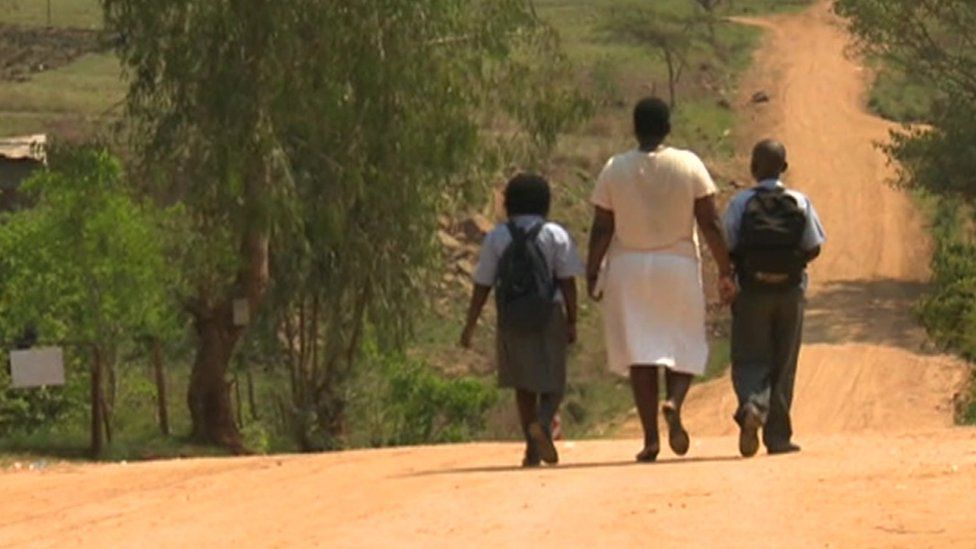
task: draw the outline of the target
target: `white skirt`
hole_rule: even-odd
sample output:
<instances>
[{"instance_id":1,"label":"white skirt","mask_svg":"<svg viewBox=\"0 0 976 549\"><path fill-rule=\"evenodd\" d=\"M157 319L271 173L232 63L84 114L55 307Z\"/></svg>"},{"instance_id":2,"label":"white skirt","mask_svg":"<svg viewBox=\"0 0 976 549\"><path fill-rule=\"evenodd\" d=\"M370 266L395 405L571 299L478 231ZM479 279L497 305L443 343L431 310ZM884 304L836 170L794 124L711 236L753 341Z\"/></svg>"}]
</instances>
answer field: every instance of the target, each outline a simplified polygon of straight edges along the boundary
<instances>
[{"instance_id":1,"label":"white skirt","mask_svg":"<svg viewBox=\"0 0 976 549\"><path fill-rule=\"evenodd\" d=\"M705 300L702 284L700 264L696 258L670 253L652 252L618 251L609 258L603 277L603 291L602 312L608 356L608 365L611 371L627 377L631 365L652 365L665 366L676 371L697 375L704 374L709 352L705 324Z\"/></svg>"}]
</instances>

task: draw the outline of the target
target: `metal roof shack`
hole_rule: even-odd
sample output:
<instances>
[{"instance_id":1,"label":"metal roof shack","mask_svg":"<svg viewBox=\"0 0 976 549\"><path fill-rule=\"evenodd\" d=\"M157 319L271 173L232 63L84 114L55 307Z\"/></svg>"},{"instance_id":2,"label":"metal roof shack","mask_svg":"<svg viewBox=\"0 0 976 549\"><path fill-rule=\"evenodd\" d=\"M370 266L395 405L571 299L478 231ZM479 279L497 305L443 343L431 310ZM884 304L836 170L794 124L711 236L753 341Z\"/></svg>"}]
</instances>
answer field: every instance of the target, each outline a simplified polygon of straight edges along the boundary
<instances>
[{"instance_id":1,"label":"metal roof shack","mask_svg":"<svg viewBox=\"0 0 976 549\"><path fill-rule=\"evenodd\" d=\"M0 211L11 211L17 208L20 202L18 191L23 181L30 177L34 171L46 165L47 136L43 133L34 135L0 138Z\"/></svg>"}]
</instances>

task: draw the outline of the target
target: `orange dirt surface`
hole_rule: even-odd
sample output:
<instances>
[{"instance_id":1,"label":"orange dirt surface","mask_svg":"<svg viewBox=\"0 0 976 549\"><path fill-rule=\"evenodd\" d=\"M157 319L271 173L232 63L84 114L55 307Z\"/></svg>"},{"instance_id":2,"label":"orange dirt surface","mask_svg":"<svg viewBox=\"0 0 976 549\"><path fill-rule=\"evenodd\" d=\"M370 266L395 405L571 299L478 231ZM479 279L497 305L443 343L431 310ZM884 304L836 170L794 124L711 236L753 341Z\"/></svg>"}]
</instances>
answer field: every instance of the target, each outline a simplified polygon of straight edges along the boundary
<instances>
[{"instance_id":1,"label":"orange dirt surface","mask_svg":"<svg viewBox=\"0 0 976 549\"><path fill-rule=\"evenodd\" d=\"M486 444L413 448L320 455L184 461L82 467L0 476L1 547L612 547L814 547L973 546L976 529L971 513L976 484L976 430L945 430L901 435L852 437L833 434L811 438L801 455L737 459L732 438L696 438L689 458L665 457L656 465L633 464L634 441L596 441L560 444L563 466L525 471L513 466L521 451L515 444Z\"/></svg>"},{"instance_id":2,"label":"orange dirt surface","mask_svg":"<svg viewBox=\"0 0 976 549\"><path fill-rule=\"evenodd\" d=\"M635 440L560 442L562 466L520 471L520 445L503 443L361 451L325 455L173 461L125 465L59 466L49 470L0 474L0 547L253 547L517 546L812 547L976 547L976 429L951 428L951 399L967 372L962 361L930 352L908 311L923 287L930 244L920 216L906 197L884 185L891 172L872 142L884 139L889 126L865 113L862 104L868 75L845 54L849 40L824 1L805 13L753 21L770 28L766 44L743 88L746 95L762 88L773 98L769 104L745 107L754 136L774 135L786 142L791 154L790 181L813 197L831 238L815 270L796 404L797 439L805 451L789 456L738 459L731 415L734 403L728 378L696 387L685 408L693 446L685 459L665 453L656 465L634 465ZM637 435L632 421L624 427L624 435Z\"/></svg>"}]
</instances>

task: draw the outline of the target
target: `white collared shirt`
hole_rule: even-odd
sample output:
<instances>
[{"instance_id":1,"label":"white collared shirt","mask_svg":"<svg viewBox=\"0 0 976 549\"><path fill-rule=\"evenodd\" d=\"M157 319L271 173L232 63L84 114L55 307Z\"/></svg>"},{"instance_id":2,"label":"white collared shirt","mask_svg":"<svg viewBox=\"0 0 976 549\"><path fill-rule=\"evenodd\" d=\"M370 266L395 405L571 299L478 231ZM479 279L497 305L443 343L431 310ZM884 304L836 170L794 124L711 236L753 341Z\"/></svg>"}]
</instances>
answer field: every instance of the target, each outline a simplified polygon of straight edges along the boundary
<instances>
[{"instance_id":1,"label":"white collared shirt","mask_svg":"<svg viewBox=\"0 0 976 549\"><path fill-rule=\"evenodd\" d=\"M556 279L567 279L582 275L585 270L577 249L569 233L559 225L545 220L542 216L532 215L517 215L510 219L521 229L528 230L540 223L545 223L537 238L541 250ZM482 243L478 264L472 278L476 284L484 286L495 286L499 261L506 248L512 243L512 236L505 223L498 225L486 235Z\"/></svg>"}]
</instances>

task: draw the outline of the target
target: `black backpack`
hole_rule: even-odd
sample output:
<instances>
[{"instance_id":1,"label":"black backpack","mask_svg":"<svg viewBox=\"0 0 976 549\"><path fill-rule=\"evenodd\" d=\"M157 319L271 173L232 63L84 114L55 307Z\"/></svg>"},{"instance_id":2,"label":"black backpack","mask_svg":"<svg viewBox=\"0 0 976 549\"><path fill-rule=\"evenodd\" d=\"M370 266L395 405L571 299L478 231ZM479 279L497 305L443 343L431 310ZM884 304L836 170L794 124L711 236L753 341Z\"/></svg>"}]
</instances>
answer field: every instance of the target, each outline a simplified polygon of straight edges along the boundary
<instances>
[{"instance_id":1,"label":"black backpack","mask_svg":"<svg viewBox=\"0 0 976 549\"><path fill-rule=\"evenodd\" d=\"M539 245L537 238L545 223L540 223L525 231L512 222L508 222L507 227L512 237L512 242L504 251L499 261L496 283L496 301L499 329L505 331L516 331L524 333L539 332L545 329L557 304L555 300L556 290L555 278Z\"/></svg>"},{"instance_id":2,"label":"black backpack","mask_svg":"<svg viewBox=\"0 0 976 549\"><path fill-rule=\"evenodd\" d=\"M760 188L755 189L754 195L746 204L741 223L738 243L732 254L740 284L744 287L775 288L793 287L800 284L808 261L806 251L802 249L802 242L807 223L807 216L796 199L783 188L768 189Z\"/></svg>"}]
</instances>

